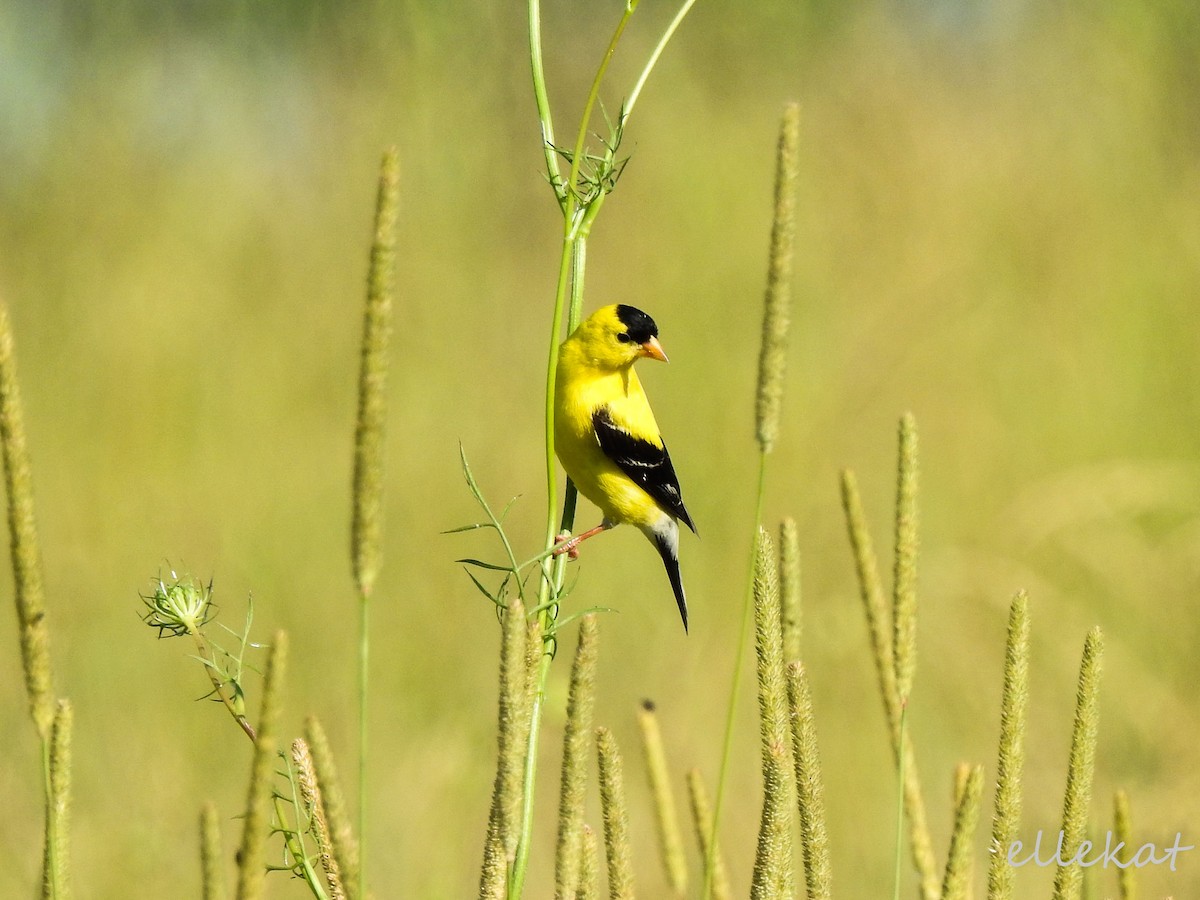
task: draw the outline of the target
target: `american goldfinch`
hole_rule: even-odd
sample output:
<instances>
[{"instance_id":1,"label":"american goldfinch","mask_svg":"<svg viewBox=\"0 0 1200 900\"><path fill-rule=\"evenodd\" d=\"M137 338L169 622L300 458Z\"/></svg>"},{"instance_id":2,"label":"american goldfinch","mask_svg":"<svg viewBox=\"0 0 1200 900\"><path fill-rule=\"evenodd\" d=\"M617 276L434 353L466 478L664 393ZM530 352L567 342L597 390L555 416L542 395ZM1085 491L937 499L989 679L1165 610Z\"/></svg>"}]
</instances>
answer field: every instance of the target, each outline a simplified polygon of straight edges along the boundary
<instances>
[{"instance_id":1,"label":"american goldfinch","mask_svg":"<svg viewBox=\"0 0 1200 900\"><path fill-rule=\"evenodd\" d=\"M668 361L657 338L658 326L648 314L628 305L609 305L596 311L561 345L557 368L554 425L555 447L560 462L578 491L599 507L604 517L600 525L557 546L555 553L569 552L573 557L580 541L618 524L629 523L639 528L656 547L665 565L686 632L689 618L678 558L679 519L695 533L696 528L682 500L676 473L645 393L632 365L642 357Z\"/></svg>"}]
</instances>

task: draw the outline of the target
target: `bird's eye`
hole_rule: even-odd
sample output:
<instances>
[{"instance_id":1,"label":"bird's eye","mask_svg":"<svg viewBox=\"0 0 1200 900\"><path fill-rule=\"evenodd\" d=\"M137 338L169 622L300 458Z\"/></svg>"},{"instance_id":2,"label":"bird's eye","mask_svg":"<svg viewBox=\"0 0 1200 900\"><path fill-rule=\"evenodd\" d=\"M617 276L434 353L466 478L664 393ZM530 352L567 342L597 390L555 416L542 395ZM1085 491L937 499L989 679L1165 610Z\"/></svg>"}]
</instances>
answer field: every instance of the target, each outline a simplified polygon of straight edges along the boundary
<instances>
[{"instance_id":1,"label":"bird's eye","mask_svg":"<svg viewBox=\"0 0 1200 900\"><path fill-rule=\"evenodd\" d=\"M632 339L628 333L619 333L617 336L617 340L622 343L629 343Z\"/></svg>"}]
</instances>

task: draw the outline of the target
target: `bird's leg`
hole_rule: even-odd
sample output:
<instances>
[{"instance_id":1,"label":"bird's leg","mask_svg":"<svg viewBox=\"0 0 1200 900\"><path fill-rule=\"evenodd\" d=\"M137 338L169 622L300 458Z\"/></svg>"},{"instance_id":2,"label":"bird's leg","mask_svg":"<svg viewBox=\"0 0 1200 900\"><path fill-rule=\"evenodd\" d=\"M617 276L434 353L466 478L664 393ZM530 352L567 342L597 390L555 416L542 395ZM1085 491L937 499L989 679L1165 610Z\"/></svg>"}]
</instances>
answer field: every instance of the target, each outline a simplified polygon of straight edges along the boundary
<instances>
[{"instance_id":1,"label":"bird's leg","mask_svg":"<svg viewBox=\"0 0 1200 900\"><path fill-rule=\"evenodd\" d=\"M553 549L552 556L559 556L564 553L568 553L568 558L572 560L577 559L579 554L578 545L583 541L613 527L613 523L605 520L598 525L574 537L565 532L558 537L564 541Z\"/></svg>"}]
</instances>

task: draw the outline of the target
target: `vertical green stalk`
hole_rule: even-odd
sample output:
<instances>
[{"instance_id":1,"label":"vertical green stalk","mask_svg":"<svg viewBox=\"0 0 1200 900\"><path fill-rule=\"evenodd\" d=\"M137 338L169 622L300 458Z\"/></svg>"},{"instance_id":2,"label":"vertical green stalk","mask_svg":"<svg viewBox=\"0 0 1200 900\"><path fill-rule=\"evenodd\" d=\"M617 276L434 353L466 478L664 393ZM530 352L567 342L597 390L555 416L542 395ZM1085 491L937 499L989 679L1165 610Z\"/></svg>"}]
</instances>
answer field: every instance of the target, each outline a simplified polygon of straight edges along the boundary
<instances>
[{"instance_id":1,"label":"vertical green stalk","mask_svg":"<svg viewBox=\"0 0 1200 900\"><path fill-rule=\"evenodd\" d=\"M1030 625L1027 596L1021 591L1012 601L1009 620L1005 659L996 790L992 828L992 850L988 874L988 893L990 900L1013 900L1014 870L1007 860L1008 848L1016 838L1020 822L1022 802L1021 782L1025 752L1024 748L1029 692L1029 641Z\"/></svg>"},{"instance_id":2,"label":"vertical green stalk","mask_svg":"<svg viewBox=\"0 0 1200 900\"><path fill-rule=\"evenodd\" d=\"M45 607L40 549L34 515L32 479L17 372L13 334L7 306L0 301L0 445L2 449L8 505L8 521L23 669L30 712L42 744L49 743L55 712L53 698L48 626Z\"/></svg>"},{"instance_id":3,"label":"vertical green stalk","mask_svg":"<svg viewBox=\"0 0 1200 900\"><path fill-rule=\"evenodd\" d=\"M1123 790L1118 790L1114 796L1114 823L1115 841L1130 848L1132 841L1131 815L1128 794ZM1118 868L1117 874L1120 900L1136 900L1137 896L1135 870L1133 866L1127 865L1123 868ZM1132 857L1132 853L1127 852L1125 862L1128 863Z\"/></svg>"},{"instance_id":4,"label":"vertical green stalk","mask_svg":"<svg viewBox=\"0 0 1200 900\"><path fill-rule=\"evenodd\" d=\"M637 714L638 721L651 792L654 803L661 856L669 885L677 898L686 897L687 870L681 833L678 822L665 751L654 705L650 700L645 700Z\"/></svg>"},{"instance_id":5,"label":"vertical green stalk","mask_svg":"<svg viewBox=\"0 0 1200 900\"><path fill-rule=\"evenodd\" d=\"M983 780L983 766L976 766L971 770L957 805L949 852L941 889L942 900L966 900L970 882L972 845L978 818Z\"/></svg>"},{"instance_id":6,"label":"vertical green stalk","mask_svg":"<svg viewBox=\"0 0 1200 900\"><path fill-rule=\"evenodd\" d=\"M569 531L574 527L575 490L568 480L562 513L559 519L553 425L559 345L563 337L563 317L567 312L567 334L575 330L581 318L587 236L607 193L602 188L586 203L582 203L579 189L589 123L608 64L629 20L638 5L636 0L628 1L595 75L585 105L571 157L571 171L564 184L559 167L542 60L540 12L540 0L528 0L529 36L531 71L547 174L563 214L564 230L555 295L547 368L545 416L545 463L547 498L546 550L553 546L559 530ZM516 896L520 896L527 866L532 825L534 777L537 763L537 747L546 680L556 647L555 624L558 600L565 578L565 559L547 558L543 563L537 604L544 645L533 703L526 760L524 810L513 878ZM657 47L653 59L643 72L644 79L693 0L689 0ZM628 115L631 103L622 110L622 126Z\"/></svg>"},{"instance_id":7,"label":"vertical green stalk","mask_svg":"<svg viewBox=\"0 0 1200 900\"><path fill-rule=\"evenodd\" d=\"M383 503L387 361L392 322L395 255L395 234L399 197L399 162L396 148L387 149L382 159L377 198L374 233L370 254L362 339L355 442L351 552L353 573L359 596L359 794L359 854L355 895L366 897L368 713L369 657L369 602L382 560Z\"/></svg>"},{"instance_id":8,"label":"vertical green stalk","mask_svg":"<svg viewBox=\"0 0 1200 900\"><path fill-rule=\"evenodd\" d=\"M1086 637L1081 662L1077 693L1077 700L1065 794L1062 827L1062 848L1060 859L1073 859L1086 836L1088 813L1091 797L1099 719L1099 688L1103 650L1102 633L1097 626ZM1077 863L1057 868L1054 883L1053 900L1079 900L1082 883L1082 868Z\"/></svg>"},{"instance_id":9,"label":"vertical green stalk","mask_svg":"<svg viewBox=\"0 0 1200 900\"><path fill-rule=\"evenodd\" d=\"M71 720L69 706L54 707L48 625L45 605L40 548L34 513L32 479L17 372L14 340L7 306L0 301L0 450L3 456L9 532L21 655L29 710L41 743L43 790L45 804L43 898L67 898L69 889L66 877L66 807L69 778L66 774L56 786L54 774L56 739L59 747L68 747ZM62 818L56 813L62 800Z\"/></svg>"},{"instance_id":10,"label":"vertical green stalk","mask_svg":"<svg viewBox=\"0 0 1200 900\"><path fill-rule=\"evenodd\" d=\"M590 749L595 673L597 657L598 621L593 613L582 619L571 675L564 735L555 872L555 897L559 900L571 900L580 881L580 843L583 831L584 806L587 787L587 759Z\"/></svg>"},{"instance_id":11,"label":"vertical green stalk","mask_svg":"<svg viewBox=\"0 0 1200 900\"><path fill-rule=\"evenodd\" d=\"M821 774L811 691L805 667L799 661L789 663L787 668L789 708L791 716L795 771L802 854L808 900L830 900L832 889L832 880Z\"/></svg>"},{"instance_id":12,"label":"vertical green stalk","mask_svg":"<svg viewBox=\"0 0 1200 900\"><path fill-rule=\"evenodd\" d=\"M522 796L522 783L529 697L526 646L527 635L524 608L518 597L512 597L504 614L499 676L497 769L494 784L480 885L480 899L514 897L512 871L517 849Z\"/></svg>"},{"instance_id":13,"label":"vertical green stalk","mask_svg":"<svg viewBox=\"0 0 1200 900\"><path fill-rule=\"evenodd\" d=\"M907 813L912 858L920 879L920 889L923 900L937 900L940 890L940 877L932 846L912 742L906 726L897 686L892 624L854 473L847 469L842 472L842 494L849 536L859 582L885 714L902 786L904 807Z\"/></svg>"},{"instance_id":14,"label":"vertical green stalk","mask_svg":"<svg viewBox=\"0 0 1200 900\"><path fill-rule=\"evenodd\" d=\"M793 829L794 765L792 755L792 738L782 646L782 634L776 558L768 532L759 528L754 586L755 612L755 636L761 733L764 797L751 888L751 900L767 900L793 895Z\"/></svg>"},{"instance_id":15,"label":"vertical green stalk","mask_svg":"<svg viewBox=\"0 0 1200 900\"><path fill-rule=\"evenodd\" d=\"M892 644L897 700L900 710L900 743L902 748L908 739L908 705L915 673L916 583L916 565L918 542L916 427L914 417L910 413L903 416L900 423L896 498L892 620L893 634ZM908 754L902 752L899 757L896 823L896 843L894 888L896 900L899 899L907 768L910 761Z\"/></svg>"},{"instance_id":16,"label":"vertical green stalk","mask_svg":"<svg viewBox=\"0 0 1200 900\"><path fill-rule=\"evenodd\" d=\"M210 801L204 804L201 813L201 858L202 880L202 900L224 900L226 893L221 864L221 846L219 825L216 805Z\"/></svg>"},{"instance_id":17,"label":"vertical green stalk","mask_svg":"<svg viewBox=\"0 0 1200 900\"><path fill-rule=\"evenodd\" d=\"M628 817L624 788L621 757L614 737L606 727L596 728L596 736L602 810L603 814L609 882L609 895L612 900L634 900L634 887Z\"/></svg>"},{"instance_id":18,"label":"vertical green stalk","mask_svg":"<svg viewBox=\"0 0 1200 900\"><path fill-rule=\"evenodd\" d=\"M50 788L45 815L46 828L43 885L43 897L47 900L70 900L69 857L69 826L71 771L71 738L73 715L69 701L59 700L57 705L49 742L49 768L47 780Z\"/></svg>"},{"instance_id":19,"label":"vertical green stalk","mask_svg":"<svg viewBox=\"0 0 1200 900\"><path fill-rule=\"evenodd\" d=\"M774 204L756 391L756 439L760 450L754 520L756 535L761 524L766 475L766 460L778 435L784 387L791 312L791 285L794 253L795 185L798 176L799 108L795 103L786 106L781 122L777 144ZM727 774L731 757L733 732L752 608L755 555L751 552L751 572L743 602L743 610L736 648L713 815L713 831L709 843L715 845L723 805ZM710 857L706 863L704 899L712 897L715 858Z\"/></svg>"},{"instance_id":20,"label":"vertical green stalk","mask_svg":"<svg viewBox=\"0 0 1200 900\"><path fill-rule=\"evenodd\" d=\"M911 413L906 413L900 421L895 528L895 543L893 593L894 662L898 697L901 706L907 706L915 672L916 642L916 565L918 545L917 472L917 436L915 420Z\"/></svg>"},{"instance_id":21,"label":"vertical green stalk","mask_svg":"<svg viewBox=\"0 0 1200 900\"><path fill-rule=\"evenodd\" d=\"M271 782L276 754L277 732L288 647L286 634L279 630L273 638L264 678L261 715L256 740L243 823L243 834L238 856L237 900L258 900L262 897L266 867L264 855L266 841L270 824Z\"/></svg>"},{"instance_id":22,"label":"vertical green stalk","mask_svg":"<svg viewBox=\"0 0 1200 900\"><path fill-rule=\"evenodd\" d=\"M802 855L808 900L830 900L832 888L831 868L815 722L811 693L806 670L802 663L795 661L787 665L788 699L791 718L793 747Z\"/></svg>"}]
</instances>

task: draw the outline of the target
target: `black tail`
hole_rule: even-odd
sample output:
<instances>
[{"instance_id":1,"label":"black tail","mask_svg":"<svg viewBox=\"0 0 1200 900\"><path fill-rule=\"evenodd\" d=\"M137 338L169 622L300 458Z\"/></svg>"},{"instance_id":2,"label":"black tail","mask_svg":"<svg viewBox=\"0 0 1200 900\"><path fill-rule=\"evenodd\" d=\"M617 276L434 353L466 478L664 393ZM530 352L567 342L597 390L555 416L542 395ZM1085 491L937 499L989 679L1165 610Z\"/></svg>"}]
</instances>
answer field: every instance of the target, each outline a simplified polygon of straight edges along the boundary
<instances>
[{"instance_id":1,"label":"black tail","mask_svg":"<svg viewBox=\"0 0 1200 900\"><path fill-rule=\"evenodd\" d=\"M669 540L667 536L654 533L652 537L652 541L659 552L664 564L672 587L686 634L688 630L688 613L684 588L682 582L681 573L677 554L676 543Z\"/></svg>"}]
</instances>

